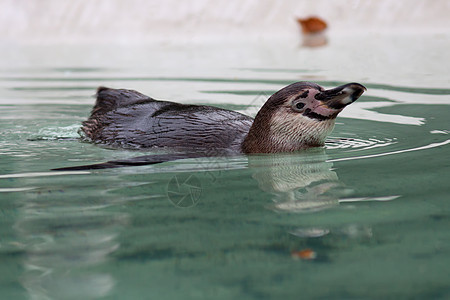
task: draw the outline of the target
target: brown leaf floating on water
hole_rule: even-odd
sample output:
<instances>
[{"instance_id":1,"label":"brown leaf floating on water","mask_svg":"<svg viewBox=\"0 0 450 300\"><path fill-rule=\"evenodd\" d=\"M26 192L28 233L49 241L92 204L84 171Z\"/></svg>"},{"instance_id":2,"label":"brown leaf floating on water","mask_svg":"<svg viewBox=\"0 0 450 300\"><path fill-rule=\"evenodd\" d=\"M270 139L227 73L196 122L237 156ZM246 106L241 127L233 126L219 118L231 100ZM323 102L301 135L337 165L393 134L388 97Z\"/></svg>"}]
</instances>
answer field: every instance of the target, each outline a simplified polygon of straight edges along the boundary
<instances>
[{"instance_id":1,"label":"brown leaf floating on water","mask_svg":"<svg viewBox=\"0 0 450 300\"><path fill-rule=\"evenodd\" d=\"M299 23L302 28L302 32L306 34L314 33L318 33L324 31L328 26L326 22L318 17L312 16L313 17L303 18L297 18L297 22Z\"/></svg>"},{"instance_id":2,"label":"brown leaf floating on water","mask_svg":"<svg viewBox=\"0 0 450 300\"><path fill-rule=\"evenodd\" d=\"M309 249L305 249L298 251L292 251L291 254L292 258L297 259L309 260L313 260L317 257L317 253L313 250L308 248Z\"/></svg>"}]
</instances>

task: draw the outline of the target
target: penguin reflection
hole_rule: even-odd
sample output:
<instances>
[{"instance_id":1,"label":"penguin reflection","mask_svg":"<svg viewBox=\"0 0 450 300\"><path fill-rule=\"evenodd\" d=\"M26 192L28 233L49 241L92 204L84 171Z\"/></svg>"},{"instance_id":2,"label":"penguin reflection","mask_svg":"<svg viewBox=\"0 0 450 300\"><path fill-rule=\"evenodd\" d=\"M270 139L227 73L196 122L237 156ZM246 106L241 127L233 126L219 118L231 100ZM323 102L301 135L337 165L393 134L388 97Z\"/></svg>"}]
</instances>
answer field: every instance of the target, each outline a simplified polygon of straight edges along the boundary
<instances>
[{"instance_id":1,"label":"penguin reflection","mask_svg":"<svg viewBox=\"0 0 450 300\"><path fill-rule=\"evenodd\" d=\"M339 180L337 175L332 169L332 163L327 161L325 150L321 148L316 148L303 152L302 155L295 154L254 156L249 156L249 165L254 171L253 178L257 180L260 188L264 191L272 194L274 203L272 208L279 211L304 212L316 211L338 205L338 200L341 195L347 191Z\"/></svg>"}]
</instances>

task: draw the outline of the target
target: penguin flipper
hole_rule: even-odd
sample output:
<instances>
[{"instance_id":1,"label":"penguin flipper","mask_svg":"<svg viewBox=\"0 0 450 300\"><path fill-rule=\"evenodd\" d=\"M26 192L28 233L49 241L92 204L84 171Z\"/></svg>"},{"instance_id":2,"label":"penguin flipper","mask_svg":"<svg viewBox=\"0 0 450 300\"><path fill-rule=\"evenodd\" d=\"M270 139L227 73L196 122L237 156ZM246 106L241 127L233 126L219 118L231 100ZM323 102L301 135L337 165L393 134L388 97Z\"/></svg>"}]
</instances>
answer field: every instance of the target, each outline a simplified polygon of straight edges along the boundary
<instances>
[{"instance_id":1,"label":"penguin flipper","mask_svg":"<svg viewBox=\"0 0 450 300\"><path fill-rule=\"evenodd\" d=\"M102 163L69 167L50 169L53 171L72 171L91 170L106 169L126 167L139 166L155 164L182 159L204 157L205 155L201 153L172 153L170 154L160 154L141 156L129 159L109 161Z\"/></svg>"}]
</instances>

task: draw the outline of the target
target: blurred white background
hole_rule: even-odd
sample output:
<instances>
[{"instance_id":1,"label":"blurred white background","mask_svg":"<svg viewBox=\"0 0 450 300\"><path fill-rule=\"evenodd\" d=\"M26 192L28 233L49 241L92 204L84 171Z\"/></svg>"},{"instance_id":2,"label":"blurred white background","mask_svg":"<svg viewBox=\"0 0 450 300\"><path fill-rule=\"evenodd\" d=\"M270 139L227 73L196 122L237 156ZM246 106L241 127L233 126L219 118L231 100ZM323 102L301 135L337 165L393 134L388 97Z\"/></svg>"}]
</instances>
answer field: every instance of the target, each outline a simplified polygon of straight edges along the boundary
<instances>
[{"instance_id":1,"label":"blurred white background","mask_svg":"<svg viewBox=\"0 0 450 300\"><path fill-rule=\"evenodd\" d=\"M374 34L386 32L432 33L437 34L448 32L450 25L450 0L341 0L337 1L321 0L286 0L282 1L266 0L193 0L189 1L171 0L163 1L149 0L72 0L68 1L54 0L0 0L0 42L52 43L57 42L69 43L98 42L136 43L161 41L178 42L195 42L229 40L265 40L290 38L299 34L299 29L294 18L317 15L329 22L329 33L350 34L356 30Z\"/></svg>"}]
</instances>

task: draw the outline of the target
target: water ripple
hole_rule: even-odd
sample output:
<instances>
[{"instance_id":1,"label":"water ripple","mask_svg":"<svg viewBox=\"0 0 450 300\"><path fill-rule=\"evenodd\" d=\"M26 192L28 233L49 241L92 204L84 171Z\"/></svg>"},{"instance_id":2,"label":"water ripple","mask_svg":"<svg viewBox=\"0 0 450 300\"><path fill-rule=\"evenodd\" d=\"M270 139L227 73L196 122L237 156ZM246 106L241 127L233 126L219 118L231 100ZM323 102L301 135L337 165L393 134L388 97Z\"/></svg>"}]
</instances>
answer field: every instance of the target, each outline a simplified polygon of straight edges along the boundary
<instances>
[{"instance_id":1,"label":"water ripple","mask_svg":"<svg viewBox=\"0 0 450 300\"><path fill-rule=\"evenodd\" d=\"M396 143L396 138L386 138L382 140L377 139L373 138L366 139L350 138L335 138L333 139L327 139L325 148L330 149L351 149L351 151L362 150L366 150L374 148L383 147L391 145Z\"/></svg>"},{"instance_id":2,"label":"water ripple","mask_svg":"<svg viewBox=\"0 0 450 300\"><path fill-rule=\"evenodd\" d=\"M387 152L375 154L361 156L353 157L349 157L334 159L328 160L328 162L333 162L344 161L360 159L372 158L385 156L397 154L401 154L403 153L416 151L429 149L446 145L450 143L450 139L442 142L433 143L419 147L414 148L404 149L396 151Z\"/></svg>"},{"instance_id":3,"label":"water ripple","mask_svg":"<svg viewBox=\"0 0 450 300\"><path fill-rule=\"evenodd\" d=\"M38 133L34 136L28 139L29 141L50 140L65 140L69 139L71 140L75 140L79 138L79 136L77 132L80 127L80 124L73 124L73 125L62 127L52 127L44 128L40 129Z\"/></svg>"}]
</instances>

